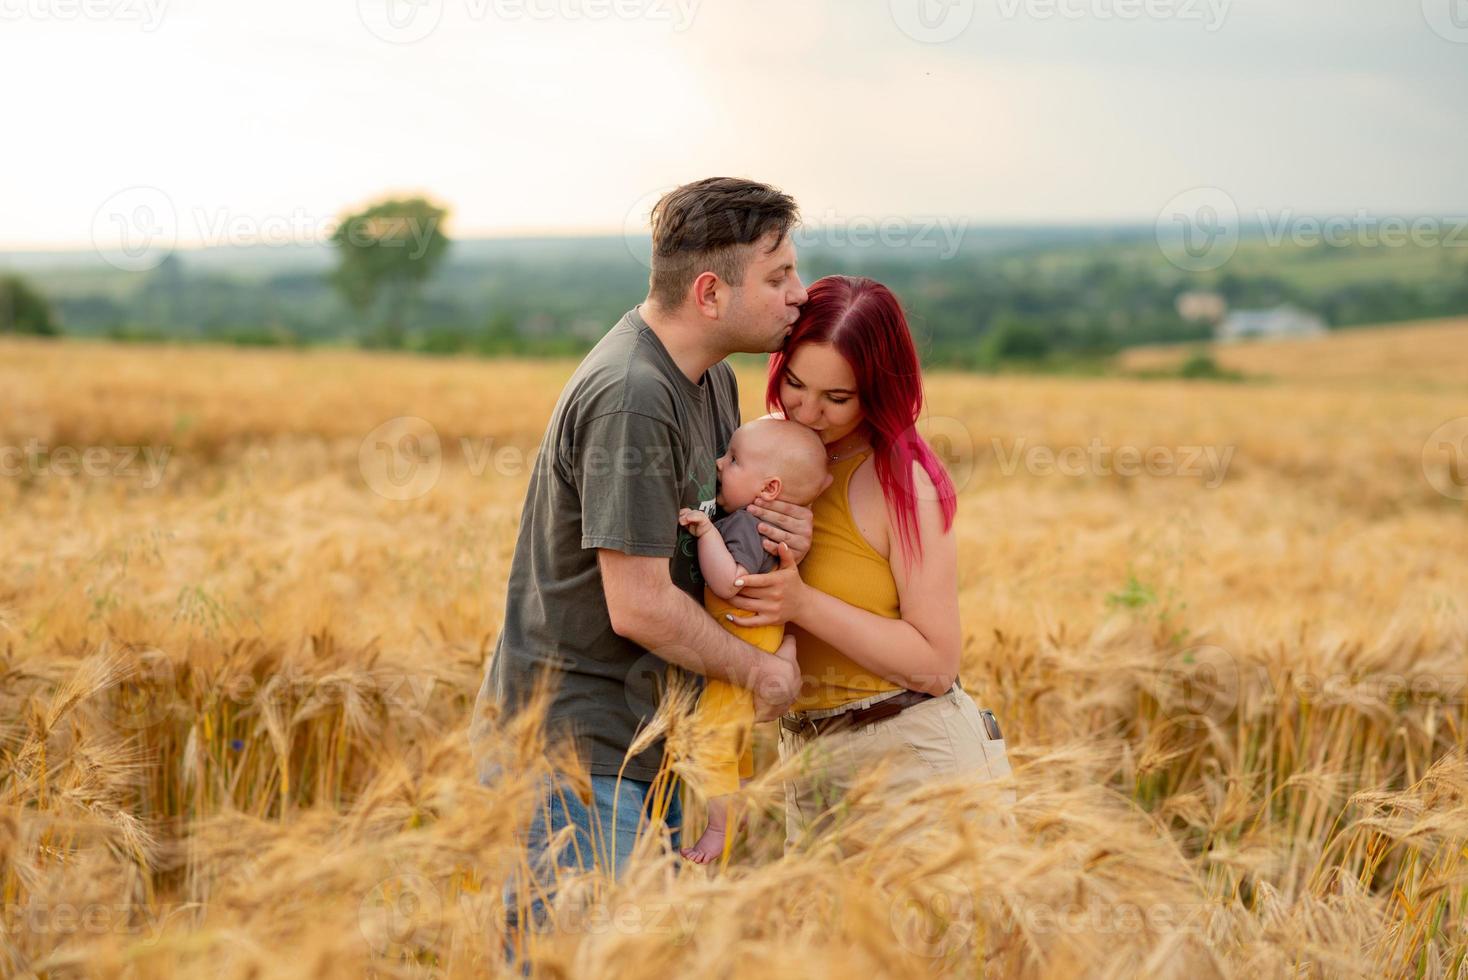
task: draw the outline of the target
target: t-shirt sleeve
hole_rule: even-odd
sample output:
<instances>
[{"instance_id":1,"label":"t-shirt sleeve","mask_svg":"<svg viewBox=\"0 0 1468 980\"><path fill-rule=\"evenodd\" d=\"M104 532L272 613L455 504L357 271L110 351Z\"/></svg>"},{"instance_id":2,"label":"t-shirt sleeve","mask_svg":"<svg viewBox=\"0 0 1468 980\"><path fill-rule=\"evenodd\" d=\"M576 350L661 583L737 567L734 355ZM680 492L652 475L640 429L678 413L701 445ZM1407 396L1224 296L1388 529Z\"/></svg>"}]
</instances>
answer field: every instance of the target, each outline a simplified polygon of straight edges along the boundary
<instances>
[{"instance_id":1,"label":"t-shirt sleeve","mask_svg":"<svg viewBox=\"0 0 1468 980\"><path fill-rule=\"evenodd\" d=\"M715 526L721 535L732 558L751 573L762 573L772 570L775 565L774 557L763 548L762 539L757 529L758 519L748 511L741 508L716 522Z\"/></svg>"},{"instance_id":2,"label":"t-shirt sleeve","mask_svg":"<svg viewBox=\"0 0 1468 980\"><path fill-rule=\"evenodd\" d=\"M610 548L630 555L664 557L673 556L678 538L680 499L673 460L679 458L673 428L650 416L628 411L616 411L588 420L577 430L577 450L570 468L580 497L582 526L581 548Z\"/></svg>"}]
</instances>

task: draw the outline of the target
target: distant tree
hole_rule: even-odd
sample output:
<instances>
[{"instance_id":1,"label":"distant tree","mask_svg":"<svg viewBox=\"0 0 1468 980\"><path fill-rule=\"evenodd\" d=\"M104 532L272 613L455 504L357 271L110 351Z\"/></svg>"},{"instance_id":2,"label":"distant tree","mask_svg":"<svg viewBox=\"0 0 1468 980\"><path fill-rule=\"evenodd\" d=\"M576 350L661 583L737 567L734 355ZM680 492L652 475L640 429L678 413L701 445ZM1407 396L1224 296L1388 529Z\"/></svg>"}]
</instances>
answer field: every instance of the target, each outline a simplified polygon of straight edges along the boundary
<instances>
[{"instance_id":1,"label":"distant tree","mask_svg":"<svg viewBox=\"0 0 1468 980\"><path fill-rule=\"evenodd\" d=\"M370 340L378 346L402 347L405 321L417 299L423 283L430 278L450 243L442 227L448 212L420 197L382 201L342 218L330 241L339 251L339 265L331 279L353 310L368 316L375 307L382 307L378 331Z\"/></svg>"},{"instance_id":2,"label":"distant tree","mask_svg":"<svg viewBox=\"0 0 1468 980\"><path fill-rule=\"evenodd\" d=\"M1178 369L1178 375L1183 378L1192 379L1209 379L1227 377L1227 372L1223 371L1212 356L1205 349L1191 352Z\"/></svg>"},{"instance_id":3,"label":"distant tree","mask_svg":"<svg viewBox=\"0 0 1468 980\"><path fill-rule=\"evenodd\" d=\"M57 336L60 331L54 312L49 302L37 291L17 275L0 276L0 334L13 333L46 336Z\"/></svg>"},{"instance_id":4,"label":"distant tree","mask_svg":"<svg viewBox=\"0 0 1468 980\"><path fill-rule=\"evenodd\" d=\"M1037 361L1043 359L1051 352L1052 340L1043 326L1026 318L1007 314L998 317L985 339L982 350L990 362L1019 361Z\"/></svg>"},{"instance_id":5,"label":"distant tree","mask_svg":"<svg viewBox=\"0 0 1468 980\"><path fill-rule=\"evenodd\" d=\"M521 339L516 329L514 317L503 309L493 315L486 326L475 339L474 347L480 354L495 355L515 353L521 345Z\"/></svg>"}]
</instances>

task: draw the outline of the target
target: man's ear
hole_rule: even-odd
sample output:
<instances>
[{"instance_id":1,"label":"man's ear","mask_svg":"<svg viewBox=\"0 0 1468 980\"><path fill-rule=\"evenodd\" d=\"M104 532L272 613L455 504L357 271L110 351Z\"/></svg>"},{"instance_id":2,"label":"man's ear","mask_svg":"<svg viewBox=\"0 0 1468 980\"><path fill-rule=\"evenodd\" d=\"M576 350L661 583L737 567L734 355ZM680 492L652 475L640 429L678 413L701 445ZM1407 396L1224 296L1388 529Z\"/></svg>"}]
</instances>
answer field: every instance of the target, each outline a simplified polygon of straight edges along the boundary
<instances>
[{"instance_id":1,"label":"man's ear","mask_svg":"<svg viewBox=\"0 0 1468 980\"><path fill-rule=\"evenodd\" d=\"M712 319L718 319L718 303L719 291L722 283L716 274L711 271L705 271L695 278L691 286L692 295L695 307L704 315Z\"/></svg>"}]
</instances>

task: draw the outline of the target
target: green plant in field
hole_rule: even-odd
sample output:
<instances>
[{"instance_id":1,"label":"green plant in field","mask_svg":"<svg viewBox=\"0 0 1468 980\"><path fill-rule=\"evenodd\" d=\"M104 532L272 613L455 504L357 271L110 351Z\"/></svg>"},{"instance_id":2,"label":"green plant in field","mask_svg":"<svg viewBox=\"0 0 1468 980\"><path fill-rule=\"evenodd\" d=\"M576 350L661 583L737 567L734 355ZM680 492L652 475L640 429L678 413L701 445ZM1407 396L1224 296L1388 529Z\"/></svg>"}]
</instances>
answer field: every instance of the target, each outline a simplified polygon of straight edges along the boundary
<instances>
[{"instance_id":1,"label":"green plant in field","mask_svg":"<svg viewBox=\"0 0 1468 980\"><path fill-rule=\"evenodd\" d=\"M1157 601L1156 592L1152 587L1140 581L1133 570L1129 569L1127 581L1122 589L1108 594L1106 600L1108 607L1113 609L1124 608L1132 610L1143 609Z\"/></svg>"},{"instance_id":2,"label":"green plant in field","mask_svg":"<svg viewBox=\"0 0 1468 980\"><path fill-rule=\"evenodd\" d=\"M1156 624L1166 635L1166 642L1172 646L1183 646L1188 640L1190 631L1185 627L1176 626L1177 620L1187 606L1186 602L1178 601L1176 588L1169 587L1164 595L1160 597L1155 587L1139 579L1134 569L1129 565L1126 582L1121 589L1107 594L1105 601L1108 608L1113 611L1124 610L1140 614L1145 618L1155 618Z\"/></svg>"}]
</instances>

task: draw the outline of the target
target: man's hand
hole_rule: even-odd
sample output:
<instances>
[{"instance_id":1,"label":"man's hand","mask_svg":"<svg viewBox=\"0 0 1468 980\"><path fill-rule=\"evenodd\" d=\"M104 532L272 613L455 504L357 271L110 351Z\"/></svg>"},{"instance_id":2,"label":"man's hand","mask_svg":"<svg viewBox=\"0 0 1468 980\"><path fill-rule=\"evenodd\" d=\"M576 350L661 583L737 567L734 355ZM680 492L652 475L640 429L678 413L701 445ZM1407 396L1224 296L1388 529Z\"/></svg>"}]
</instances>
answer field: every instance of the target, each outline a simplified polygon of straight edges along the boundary
<instances>
[{"instance_id":1,"label":"man's hand","mask_svg":"<svg viewBox=\"0 0 1468 980\"><path fill-rule=\"evenodd\" d=\"M708 515L701 510L685 507L679 511L679 524L686 527L695 538L699 538L713 527L712 522Z\"/></svg>"},{"instance_id":2,"label":"man's hand","mask_svg":"<svg viewBox=\"0 0 1468 980\"><path fill-rule=\"evenodd\" d=\"M762 536L764 548L772 555L779 555L778 547L782 542L788 547L796 563L800 562L808 552L812 543L813 513L810 508L777 499L760 504L750 504L746 509L762 521L757 529Z\"/></svg>"},{"instance_id":3,"label":"man's hand","mask_svg":"<svg viewBox=\"0 0 1468 980\"><path fill-rule=\"evenodd\" d=\"M762 668L755 681L752 691L755 709L755 720L759 722L775 720L785 713L798 695L801 682L801 675L796 656L796 642L794 636L787 634L776 652L762 658Z\"/></svg>"}]
</instances>

